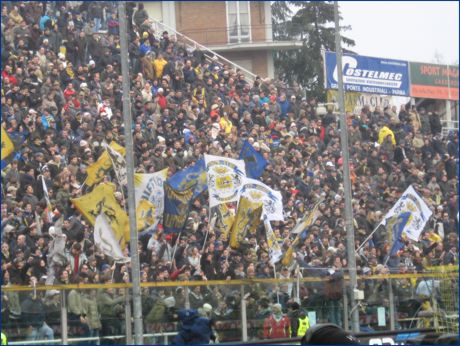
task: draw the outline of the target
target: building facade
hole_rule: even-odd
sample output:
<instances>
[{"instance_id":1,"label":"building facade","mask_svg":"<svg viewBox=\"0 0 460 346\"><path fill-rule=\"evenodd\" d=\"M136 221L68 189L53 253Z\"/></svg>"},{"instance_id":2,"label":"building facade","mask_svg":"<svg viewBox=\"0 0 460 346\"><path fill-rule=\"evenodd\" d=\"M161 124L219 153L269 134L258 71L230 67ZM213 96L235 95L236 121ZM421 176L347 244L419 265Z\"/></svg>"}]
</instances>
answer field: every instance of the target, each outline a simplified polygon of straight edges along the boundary
<instances>
[{"instance_id":1,"label":"building facade","mask_svg":"<svg viewBox=\"0 0 460 346\"><path fill-rule=\"evenodd\" d=\"M165 24L180 33L217 53L236 64L263 78L267 77L274 78L275 70L273 60L273 51L280 49L292 49L298 47L302 43L293 41L273 41L271 5L269 1L214 1L210 2L190 1L156 1L152 2L145 2L144 6L150 17Z\"/></svg>"}]
</instances>

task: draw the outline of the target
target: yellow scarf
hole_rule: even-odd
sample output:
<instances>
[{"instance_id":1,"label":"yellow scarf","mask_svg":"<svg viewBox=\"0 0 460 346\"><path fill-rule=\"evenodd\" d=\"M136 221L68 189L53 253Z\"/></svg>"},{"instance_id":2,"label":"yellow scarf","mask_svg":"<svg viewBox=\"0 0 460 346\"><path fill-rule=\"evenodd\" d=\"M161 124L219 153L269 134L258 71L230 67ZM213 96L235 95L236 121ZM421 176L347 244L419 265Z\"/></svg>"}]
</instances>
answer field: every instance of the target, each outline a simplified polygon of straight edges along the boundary
<instances>
[{"instance_id":1,"label":"yellow scarf","mask_svg":"<svg viewBox=\"0 0 460 346\"><path fill-rule=\"evenodd\" d=\"M69 67L68 68L67 66L66 71L70 78L74 78L74 74L75 75L73 70Z\"/></svg>"}]
</instances>

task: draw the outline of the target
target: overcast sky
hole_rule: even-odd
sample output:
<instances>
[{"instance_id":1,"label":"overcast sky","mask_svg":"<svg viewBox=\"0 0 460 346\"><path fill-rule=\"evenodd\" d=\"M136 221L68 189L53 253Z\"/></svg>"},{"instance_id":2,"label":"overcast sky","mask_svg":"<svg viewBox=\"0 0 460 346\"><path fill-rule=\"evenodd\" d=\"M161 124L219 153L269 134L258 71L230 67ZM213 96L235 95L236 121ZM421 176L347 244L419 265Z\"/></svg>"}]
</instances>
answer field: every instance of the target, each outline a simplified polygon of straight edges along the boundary
<instances>
[{"instance_id":1,"label":"overcast sky","mask_svg":"<svg viewBox=\"0 0 460 346\"><path fill-rule=\"evenodd\" d=\"M442 57L443 63L451 64L459 61L459 1L419 1L415 2L403 1L339 1L340 9L342 16L341 26L351 25L352 30L341 33L355 40L356 46L350 49L361 55L424 62L434 62L436 54Z\"/></svg>"}]
</instances>

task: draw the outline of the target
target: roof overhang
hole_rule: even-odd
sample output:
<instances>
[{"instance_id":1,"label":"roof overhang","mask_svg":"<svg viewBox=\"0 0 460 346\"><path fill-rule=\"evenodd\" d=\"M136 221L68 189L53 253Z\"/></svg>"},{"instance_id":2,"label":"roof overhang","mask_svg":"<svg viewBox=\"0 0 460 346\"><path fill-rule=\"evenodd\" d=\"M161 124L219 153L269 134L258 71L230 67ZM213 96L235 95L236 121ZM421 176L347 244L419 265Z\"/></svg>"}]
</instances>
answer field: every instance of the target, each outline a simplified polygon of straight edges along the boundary
<instances>
[{"instance_id":1,"label":"roof overhang","mask_svg":"<svg viewBox=\"0 0 460 346\"><path fill-rule=\"evenodd\" d=\"M263 42L249 42L239 43L220 45L212 45L208 46L209 49L217 52L242 51L249 51L272 50L286 50L297 49L302 47L302 41L265 41Z\"/></svg>"}]
</instances>

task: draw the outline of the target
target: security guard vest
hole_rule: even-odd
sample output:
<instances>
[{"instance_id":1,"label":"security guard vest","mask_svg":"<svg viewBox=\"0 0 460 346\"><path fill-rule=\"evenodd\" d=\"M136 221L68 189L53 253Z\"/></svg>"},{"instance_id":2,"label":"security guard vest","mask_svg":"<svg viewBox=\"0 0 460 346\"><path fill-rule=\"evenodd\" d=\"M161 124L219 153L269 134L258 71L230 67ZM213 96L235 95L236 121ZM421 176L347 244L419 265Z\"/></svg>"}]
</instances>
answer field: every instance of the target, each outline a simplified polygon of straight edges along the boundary
<instances>
[{"instance_id":1,"label":"security guard vest","mask_svg":"<svg viewBox=\"0 0 460 346\"><path fill-rule=\"evenodd\" d=\"M1 345L6 345L8 344L6 335L2 332L1 333Z\"/></svg>"},{"instance_id":2,"label":"security guard vest","mask_svg":"<svg viewBox=\"0 0 460 346\"><path fill-rule=\"evenodd\" d=\"M299 324L297 332L297 336L300 337L304 336L309 328L310 327L309 320L307 316L303 317L305 318L298 318Z\"/></svg>"}]
</instances>

